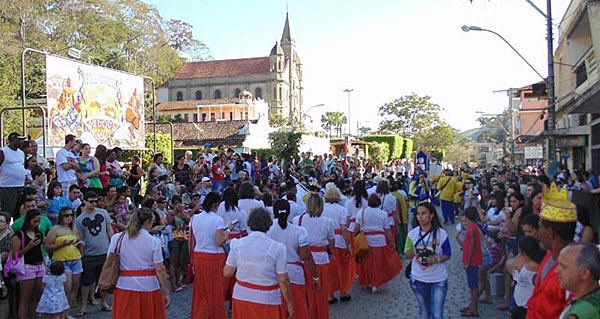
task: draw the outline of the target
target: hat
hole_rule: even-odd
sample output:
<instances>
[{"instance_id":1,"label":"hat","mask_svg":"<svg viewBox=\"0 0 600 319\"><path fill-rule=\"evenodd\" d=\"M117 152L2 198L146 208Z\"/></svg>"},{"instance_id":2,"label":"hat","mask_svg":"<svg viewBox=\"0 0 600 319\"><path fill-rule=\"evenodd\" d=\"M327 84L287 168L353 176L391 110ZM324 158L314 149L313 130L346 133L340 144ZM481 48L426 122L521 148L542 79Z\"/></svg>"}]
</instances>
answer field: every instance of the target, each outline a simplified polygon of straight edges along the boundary
<instances>
[{"instance_id":1,"label":"hat","mask_svg":"<svg viewBox=\"0 0 600 319\"><path fill-rule=\"evenodd\" d=\"M21 136L19 133L13 132L8 135L8 140L10 140L14 138L21 139L26 139L26 137L25 136Z\"/></svg>"},{"instance_id":2,"label":"hat","mask_svg":"<svg viewBox=\"0 0 600 319\"><path fill-rule=\"evenodd\" d=\"M374 184L378 184L381 179L382 178L378 175L377 175L373 178L373 182Z\"/></svg>"},{"instance_id":3,"label":"hat","mask_svg":"<svg viewBox=\"0 0 600 319\"><path fill-rule=\"evenodd\" d=\"M201 181L202 183L206 182L210 182L210 178L207 177L203 177Z\"/></svg>"},{"instance_id":4,"label":"hat","mask_svg":"<svg viewBox=\"0 0 600 319\"><path fill-rule=\"evenodd\" d=\"M567 188L563 187L559 190L556 184L552 183L549 189L544 185L544 197L542 207L542 211L540 214L540 218L549 221L566 223L577 222L577 218L576 205L569 201L567 195Z\"/></svg>"}]
</instances>

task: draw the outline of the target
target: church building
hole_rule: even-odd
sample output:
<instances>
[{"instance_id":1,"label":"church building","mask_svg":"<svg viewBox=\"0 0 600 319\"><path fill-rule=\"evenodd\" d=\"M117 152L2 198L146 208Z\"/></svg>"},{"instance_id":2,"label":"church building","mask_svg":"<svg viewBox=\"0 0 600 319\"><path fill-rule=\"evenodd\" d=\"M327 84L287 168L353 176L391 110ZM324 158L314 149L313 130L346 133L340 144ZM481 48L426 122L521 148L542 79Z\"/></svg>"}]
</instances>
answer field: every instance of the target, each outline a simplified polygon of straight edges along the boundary
<instances>
[{"instance_id":1,"label":"church building","mask_svg":"<svg viewBox=\"0 0 600 319\"><path fill-rule=\"evenodd\" d=\"M178 101L186 101L190 105L223 104L223 100L239 99L241 95L249 93L257 100L263 99L268 105L269 117L279 114L296 122L302 118L302 65L296 49L296 45L291 33L289 15L287 15L281 40L273 46L268 56L260 57L205 61L189 62L184 63L175 76L166 82L158 88L158 95L159 109ZM202 116L192 116L186 117L186 122L198 122L216 120L210 114L206 117ZM231 118L227 118L227 114L220 120L242 120L245 114L241 112L241 118L232 114Z\"/></svg>"}]
</instances>

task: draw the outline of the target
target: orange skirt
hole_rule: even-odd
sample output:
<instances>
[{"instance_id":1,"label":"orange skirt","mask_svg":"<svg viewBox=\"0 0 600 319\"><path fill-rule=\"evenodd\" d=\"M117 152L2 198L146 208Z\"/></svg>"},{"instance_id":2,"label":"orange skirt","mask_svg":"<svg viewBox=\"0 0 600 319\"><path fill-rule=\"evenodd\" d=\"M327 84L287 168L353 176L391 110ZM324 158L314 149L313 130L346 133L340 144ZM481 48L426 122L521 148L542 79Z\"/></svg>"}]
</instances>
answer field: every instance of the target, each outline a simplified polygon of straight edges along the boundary
<instances>
[{"instance_id":1,"label":"orange skirt","mask_svg":"<svg viewBox=\"0 0 600 319\"><path fill-rule=\"evenodd\" d=\"M145 292L133 291L116 288L114 292L112 314L112 318L145 319L162 319L166 318L166 313L160 290L149 292Z\"/></svg>"},{"instance_id":2,"label":"orange skirt","mask_svg":"<svg viewBox=\"0 0 600 319\"><path fill-rule=\"evenodd\" d=\"M338 272L338 259L334 252L333 254L332 252L327 269L328 289L328 293L331 294L337 291L341 290L341 281Z\"/></svg>"},{"instance_id":3,"label":"orange skirt","mask_svg":"<svg viewBox=\"0 0 600 319\"><path fill-rule=\"evenodd\" d=\"M191 315L191 319L204 319L208 318L215 319L223 319L227 318L225 311L225 297L226 289L229 279L223 276L223 270L226 259L226 254L208 254L195 252L192 258L193 266L195 271Z\"/></svg>"},{"instance_id":4,"label":"orange skirt","mask_svg":"<svg viewBox=\"0 0 600 319\"><path fill-rule=\"evenodd\" d=\"M232 319L260 319L267 318L282 319L286 318L283 314L283 307L280 305L269 305L256 303L252 302L244 301L233 298L232 301ZM209 318L213 317L206 317Z\"/></svg>"},{"instance_id":5,"label":"orange skirt","mask_svg":"<svg viewBox=\"0 0 600 319\"><path fill-rule=\"evenodd\" d=\"M359 285L364 286L368 285L378 287L393 279L397 275L402 271L402 263L397 253L389 246L385 246L383 247L370 247L368 253L359 259L358 269L359 279Z\"/></svg>"},{"instance_id":6,"label":"orange skirt","mask_svg":"<svg viewBox=\"0 0 600 319\"><path fill-rule=\"evenodd\" d=\"M293 303L294 312L293 319L309 319L308 307L307 300L306 285L298 285L291 283L291 291ZM288 318L287 303L282 293L282 306L284 313L284 318Z\"/></svg>"},{"instance_id":7,"label":"orange skirt","mask_svg":"<svg viewBox=\"0 0 600 319\"><path fill-rule=\"evenodd\" d=\"M316 265L318 274L320 279L321 289L315 293L313 289L313 282L311 277L305 270L306 282L306 289L308 304L309 318L314 319L329 319L329 294L328 290L329 280L328 276L329 272L329 263L324 265Z\"/></svg>"},{"instance_id":8,"label":"orange skirt","mask_svg":"<svg viewBox=\"0 0 600 319\"><path fill-rule=\"evenodd\" d=\"M337 276L339 281L341 293L342 296L345 296L352 285L355 281L356 273L356 266L353 255L346 249L334 248L333 255L336 262L335 267L336 265Z\"/></svg>"}]
</instances>

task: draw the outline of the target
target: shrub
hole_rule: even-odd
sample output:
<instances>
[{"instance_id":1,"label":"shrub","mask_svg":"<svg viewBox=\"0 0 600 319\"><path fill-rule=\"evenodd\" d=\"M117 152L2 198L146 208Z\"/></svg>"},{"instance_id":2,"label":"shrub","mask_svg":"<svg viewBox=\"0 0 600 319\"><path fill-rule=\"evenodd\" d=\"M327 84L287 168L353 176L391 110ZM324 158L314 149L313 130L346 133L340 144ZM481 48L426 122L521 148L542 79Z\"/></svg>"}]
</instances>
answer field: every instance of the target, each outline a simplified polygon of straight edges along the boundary
<instances>
[{"instance_id":1,"label":"shrub","mask_svg":"<svg viewBox=\"0 0 600 319\"><path fill-rule=\"evenodd\" d=\"M388 145L389 152L387 160L401 158L403 154L403 138L397 135L389 134L391 135L370 135L360 138L365 141L370 142L384 143Z\"/></svg>"}]
</instances>

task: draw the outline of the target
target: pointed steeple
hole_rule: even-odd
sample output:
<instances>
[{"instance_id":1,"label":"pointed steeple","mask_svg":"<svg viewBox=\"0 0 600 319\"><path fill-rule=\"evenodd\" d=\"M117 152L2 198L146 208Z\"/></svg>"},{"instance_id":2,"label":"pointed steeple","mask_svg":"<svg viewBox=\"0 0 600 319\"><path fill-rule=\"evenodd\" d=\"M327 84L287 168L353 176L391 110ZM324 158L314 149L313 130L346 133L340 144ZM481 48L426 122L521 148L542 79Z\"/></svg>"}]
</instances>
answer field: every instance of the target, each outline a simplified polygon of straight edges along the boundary
<instances>
[{"instance_id":1,"label":"pointed steeple","mask_svg":"<svg viewBox=\"0 0 600 319\"><path fill-rule=\"evenodd\" d=\"M290 12L286 13L286 19L282 36L280 43L283 44L293 43L293 40L291 36L290 26L289 17L289 13Z\"/></svg>"}]
</instances>

